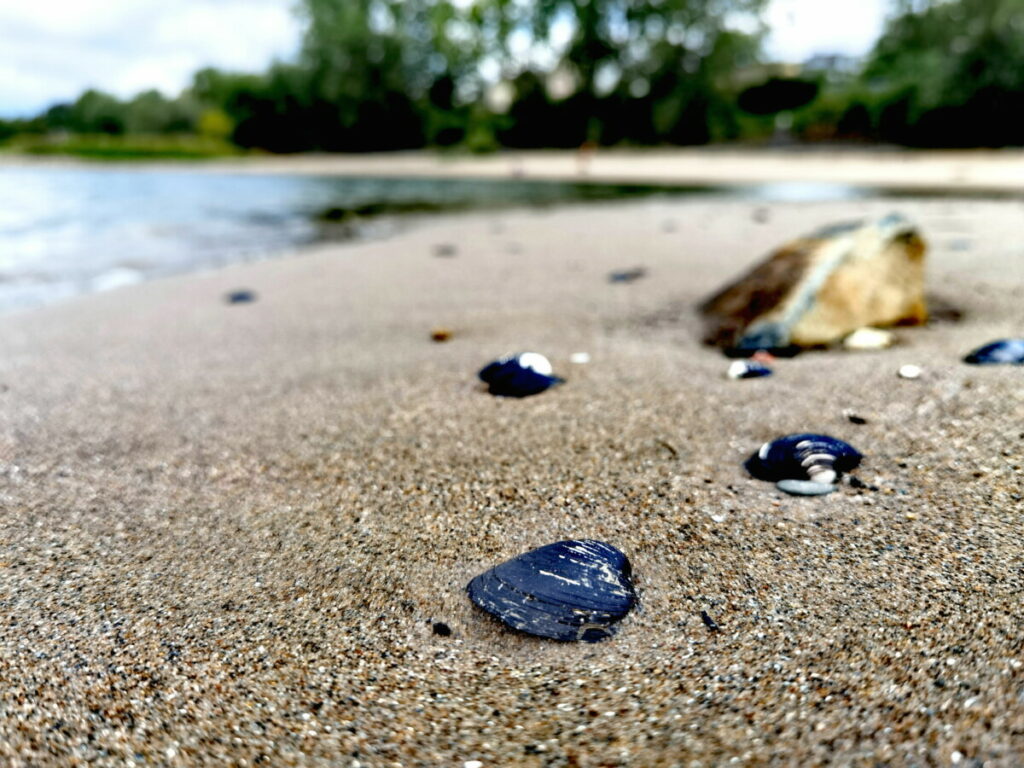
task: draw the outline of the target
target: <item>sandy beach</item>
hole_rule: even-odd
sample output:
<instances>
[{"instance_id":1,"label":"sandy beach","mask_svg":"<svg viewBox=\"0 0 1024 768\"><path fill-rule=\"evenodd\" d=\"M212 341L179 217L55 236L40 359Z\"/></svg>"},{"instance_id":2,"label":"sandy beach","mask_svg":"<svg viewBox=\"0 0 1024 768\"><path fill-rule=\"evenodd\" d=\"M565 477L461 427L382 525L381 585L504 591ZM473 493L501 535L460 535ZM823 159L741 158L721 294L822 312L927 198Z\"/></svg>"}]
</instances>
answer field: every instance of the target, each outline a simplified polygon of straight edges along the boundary
<instances>
[{"instance_id":1,"label":"sandy beach","mask_svg":"<svg viewBox=\"0 0 1024 768\"><path fill-rule=\"evenodd\" d=\"M138 285L0 317L0 760L10 765L167 764L402 766L1021 765L1024 761L1024 400L1020 367L967 367L959 358L983 342L1024 332L1020 200L878 200L768 205L693 197L425 218L387 239L311 248L292 257ZM771 379L728 381L724 356L700 345L694 305L778 244L830 222L893 211L913 217L930 243L929 291L964 312L963 320L898 331L899 346L870 353L820 352L779 362ZM615 545L632 559L640 601L613 640L591 645L561 644L513 633L470 604L463 590L472 576L522 551L565 538L597 538ZM856 476L879 490L844 488L827 498L791 498L745 474L740 463L765 440L795 431L821 431L849 441L867 456ZM517 349L547 353L567 384L522 402L491 398L474 377L488 360ZM996 178L1022 183L1016 155L963 181ZM645 266L648 277L626 286L607 282L608 271ZM259 294L253 304L228 305L222 295L239 287ZM902 381L895 373L906 362L923 366L922 378ZM429 340L435 326L454 331L447 344ZM591 363L569 363L582 350Z\"/></svg>"},{"instance_id":2,"label":"sandy beach","mask_svg":"<svg viewBox=\"0 0 1024 768\"><path fill-rule=\"evenodd\" d=\"M522 179L662 185L756 185L781 183L839 184L878 189L1011 194L1024 192L1024 153L1020 149L915 151L897 149L806 147L755 148L726 146L714 147L627 150L615 148L584 152L569 150L514 151L477 155L420 152L361 154L308 154L231 158L194 162L133 162L119 167L138 170L204 170L211 173L273 174L387 178ZM43 158L0 154L0 166L91 165L95 163L64 157Z\"/></svg>"}]
</instances>

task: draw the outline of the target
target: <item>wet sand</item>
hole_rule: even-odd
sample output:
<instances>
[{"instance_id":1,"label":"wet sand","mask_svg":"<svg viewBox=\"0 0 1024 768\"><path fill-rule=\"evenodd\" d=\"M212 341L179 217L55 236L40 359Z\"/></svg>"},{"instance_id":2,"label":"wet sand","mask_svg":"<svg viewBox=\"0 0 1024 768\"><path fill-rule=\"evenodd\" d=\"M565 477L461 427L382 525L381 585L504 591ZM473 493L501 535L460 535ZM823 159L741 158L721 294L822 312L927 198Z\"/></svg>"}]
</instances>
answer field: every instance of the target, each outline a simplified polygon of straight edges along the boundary
<instances>
[{"instance_id":1,"label":"wet sand","mask_svg":"<svg viewBox=\"0 0 1024 768\"><path fill-rule=\"evenodd\" d=\"M1021 368L973 368L958 359L983 341L1024 332L1021 202L918 201L764 205L690 198L427 219L387 240L319 247L289 258L150 283L0 318L0 759L14 765L155 764L483 766L898 765L1013 766L1024 762L1024 403ZM931 244L929 288L965 313L963 321L899 330L900 346L874 353L815 353L780 362L773 378L728 382L724 357L700 346L693 305L779 242L831 221L894 210L918 220ZM605 539L630 555L641 600L614 640L592 645L560 644L512 633L471 605L463 591L471 576L526 549L570 537ZM857 476L878 491L850 488L820 499L791 498L743 473L741 461L766 439L806 429L845 438L868 456ZM546 352L567 384L523 402L492 399L473 380L483 363L514 349ZM649 272L634 284L608 284L607 272L640 266ZM228 306L221 297L236 287L255 290L258 302ZM925 368L918 381L895 376L905 362ZM454 330L447 344L429 340L437 325ZM568 362L578 350L591 353L587 366ZM447 638L431 632L434 621L452 628Z\"/></svg>"}]
</instances>

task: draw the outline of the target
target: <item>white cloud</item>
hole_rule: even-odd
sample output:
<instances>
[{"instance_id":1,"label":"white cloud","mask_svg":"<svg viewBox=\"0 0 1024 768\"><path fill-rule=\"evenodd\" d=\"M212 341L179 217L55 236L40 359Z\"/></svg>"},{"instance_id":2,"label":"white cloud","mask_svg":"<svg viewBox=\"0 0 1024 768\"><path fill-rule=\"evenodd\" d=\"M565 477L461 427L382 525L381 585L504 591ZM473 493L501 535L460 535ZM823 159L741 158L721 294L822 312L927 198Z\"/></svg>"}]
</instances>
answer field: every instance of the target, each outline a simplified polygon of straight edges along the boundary
<instances>
[{"instance_id":1,"label":"white cloud","mask_svg":"<svg viewBox=\"0 0 1024 768\"><path fill-rule=\"evenodd\" d=\"M205 66L257 72L275 58L288 58L297 48L301 27L293 12L294 0L176 0L167 3L154 0L0 0L0 115L33 114L58 101L73 99L86 88L97 87L124 97L154 87L174 95L190 82L192 73Z\"/></svg>"},{"instance_id":2,"label":"white cloud","mask_svg":"<svg viewBox=\"0 0 1024 768\"><path fill-rule=\"evenodd\" d=\"M765 19L770 30L766 47L771 58L794 62L800 62L817 53L834 53L857 56L867 53L879 36L886 15L891 5L890 0L854 0L850 2L836 2L832 0L771 0L766 10Z\"/></svg>"}]
</instances>

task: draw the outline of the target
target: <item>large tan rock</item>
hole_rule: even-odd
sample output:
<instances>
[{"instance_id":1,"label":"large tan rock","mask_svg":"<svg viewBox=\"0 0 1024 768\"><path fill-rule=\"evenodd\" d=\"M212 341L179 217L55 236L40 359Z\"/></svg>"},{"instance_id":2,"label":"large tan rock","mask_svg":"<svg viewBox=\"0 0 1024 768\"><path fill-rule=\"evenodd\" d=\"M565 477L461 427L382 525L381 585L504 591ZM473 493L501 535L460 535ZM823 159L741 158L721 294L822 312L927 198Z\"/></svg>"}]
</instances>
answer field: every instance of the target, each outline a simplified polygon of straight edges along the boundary
<instances>
[{"instance_id":1,"label":"large tan rock","mask_svg":"<svg viewBox=\"0 0 1024 768\"><path fill-rule=\"evenodd\" d=\"M748 273L704 302L700 309L706 320L706 342L728 349L749 350L828 345L861 328L923 323L928 319L924 289L925 244L913 224L896 214L875 221L830 226L782 247Z\"/></svg>"}]
</instances>

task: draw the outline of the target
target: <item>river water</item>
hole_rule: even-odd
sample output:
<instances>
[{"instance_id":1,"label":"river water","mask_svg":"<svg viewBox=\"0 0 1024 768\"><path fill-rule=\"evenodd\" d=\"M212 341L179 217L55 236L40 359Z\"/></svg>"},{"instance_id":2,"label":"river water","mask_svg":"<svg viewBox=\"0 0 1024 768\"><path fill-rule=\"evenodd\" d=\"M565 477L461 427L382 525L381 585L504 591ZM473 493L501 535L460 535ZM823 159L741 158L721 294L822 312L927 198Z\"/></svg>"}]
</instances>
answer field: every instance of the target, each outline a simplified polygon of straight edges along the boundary
<instances>
[{"instance_id":1,"label":"river water","mask_svg":"<svg viewBox=\"0 0 1024 768\"><path fill-rule=\"evenodd\" d=\"M324 236L317 215L329 208L351 209L369 205L382 209L408 207L454 208L552 205L569 202L646 195L728 194L762 200L850 198L861 194L845 186L822 189L820 185L780 185L722 190L587 185L521 180L493 181L351 178L213 173L187 170L141 170L111 167L0 166L0 312L35 306L83 293L106 290L139 281L284 254Z\"/></svg>"}]
</instances>

